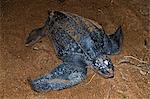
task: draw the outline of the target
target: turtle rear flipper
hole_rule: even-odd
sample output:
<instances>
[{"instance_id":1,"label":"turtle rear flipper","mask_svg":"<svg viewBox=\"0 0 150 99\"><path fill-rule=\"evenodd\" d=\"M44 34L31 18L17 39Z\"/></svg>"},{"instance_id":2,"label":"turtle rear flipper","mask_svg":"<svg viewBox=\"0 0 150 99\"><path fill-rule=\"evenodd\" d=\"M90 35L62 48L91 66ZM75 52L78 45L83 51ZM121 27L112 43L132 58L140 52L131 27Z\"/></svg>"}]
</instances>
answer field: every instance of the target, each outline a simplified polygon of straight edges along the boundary
<instances>
[{"instance_id":1,"label":"turtle rear flipper","mask_svg":"<svg viewBox=\"0 0 150 99\"><path fill-rule=\"evenodd\" d=\"M109 49L108 53L106 54L118 54L116 53L120 52L121 47L123 42L123 33L121 25L116 31L114 34L109 35L110 39L110 44L108 49Z\"/></svg>"},{"instance_id":2,"label":"turtle rear flipper","mask_svg":"<svg viewBox=\"0 0 150 99\"><path fill-rule=\"evenodd\" d=\"M31 46L41 39L41 38L45 36L47 31L46 26L45 26L41 28L35 29L32 31L31 30L31 34L30 32L27 38L25 43L26 45L27 46Z\"/></svg>"},{"instance_id":3,"label":"turtle rear flipper","mask_svg":"<svg viewBox=\"0 0 150 99\"><path fill-rule=\"evenodd\" d=\"M87 70L84 66L77 66L76 64L68 63L65 63L58 65L58 67L57 67L48 74L37 79L34 80L30 80L32 81L30 82L33 90L37 91L38 92L46 92L52 90L59 90L74 86L75 85L79 83L84 79L86 78Z\"/></svg>"}]
</instances>

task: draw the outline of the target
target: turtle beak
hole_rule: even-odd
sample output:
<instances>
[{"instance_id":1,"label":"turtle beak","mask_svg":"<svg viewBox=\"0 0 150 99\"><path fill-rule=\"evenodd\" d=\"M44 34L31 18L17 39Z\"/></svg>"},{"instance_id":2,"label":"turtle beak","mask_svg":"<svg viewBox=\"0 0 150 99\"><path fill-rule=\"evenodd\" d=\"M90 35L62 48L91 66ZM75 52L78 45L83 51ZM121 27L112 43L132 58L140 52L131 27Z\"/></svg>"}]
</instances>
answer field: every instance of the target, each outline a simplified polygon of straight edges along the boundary
<instances>
[{"instance_id":1,"label":"turtle beak","mask_svg":"<svg viewBox=\"0 0 150 99\"><path fill-rule=\"evenodd\" d=\"M114 77L114 73L113 69L109 69L109 72L103 77L108 78L113 78Z\"/></svg>"},{"instance_id":2,"label":"turtle beak","mask_svg":"<svg viewBox=\"0 0 150 99\"><path fill-rule=\"evenodd\" d=\"M111 67L110 69L106 71L106 70L102 72L100 71L97 72L105 78L113 78L114 76L114 71Z\"/></svg>"}]
</instances>

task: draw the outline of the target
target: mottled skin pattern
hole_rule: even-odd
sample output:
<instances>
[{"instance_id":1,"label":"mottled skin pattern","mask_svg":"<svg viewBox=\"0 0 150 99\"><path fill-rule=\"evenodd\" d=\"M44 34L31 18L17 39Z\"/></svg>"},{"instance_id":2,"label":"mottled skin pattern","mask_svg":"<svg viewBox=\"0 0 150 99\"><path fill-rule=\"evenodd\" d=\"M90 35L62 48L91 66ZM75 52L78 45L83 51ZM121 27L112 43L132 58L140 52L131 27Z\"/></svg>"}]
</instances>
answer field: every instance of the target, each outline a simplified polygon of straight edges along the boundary
<instances>
[{"instance_id":1,"label":"mottled skin pattern","mask_svg":"<svg viewBox=\"0 0 150 99\"><path fill-rule=\"evenodd\" d=\"M26 40L26 46L29 46L34 44L40 39L46 35L53 41L53 44L59 59L60 59L64 62L63 63L59 65L53 70L49 73L45 75L34 80L30 81L33 90L40 92L45 92L51 90L58 90L67 88L75 85L79 83L86 78L87 71L87 67L90 66L93 70L101 75L106 78L112 78L114 75L114 67L110 59L107 55L109 55L117 53L120 49L121 43L122 45L123 35L121 27L119 27L115 33L109 36L106 34L100 25L93 21L74 14L58 11L51 11L49 14L48 18L43 27L36 29L31 32Z\"/></svg>"}]
</instances>

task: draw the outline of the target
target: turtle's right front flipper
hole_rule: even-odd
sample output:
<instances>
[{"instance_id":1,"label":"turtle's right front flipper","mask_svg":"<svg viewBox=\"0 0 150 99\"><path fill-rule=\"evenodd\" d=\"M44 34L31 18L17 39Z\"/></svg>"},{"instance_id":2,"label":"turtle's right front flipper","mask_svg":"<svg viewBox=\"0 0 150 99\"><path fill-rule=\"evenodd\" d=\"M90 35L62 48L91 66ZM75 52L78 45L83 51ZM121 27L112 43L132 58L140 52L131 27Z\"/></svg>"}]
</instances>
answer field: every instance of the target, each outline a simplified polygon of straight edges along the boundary
<instances>
[{"instance_id":1,"label":"turtle's right front flipper","mask_svg":"<svg viewBox=\"0 0 150 99\"><path fill-rule=\"evenodd\" d=\"M45 26L42 27L37 29L32 30L31 33L30 32L27 38L25 43L26 45L27 46L31 46L41 39L41 38L45 36L47 32L47 27Z\"/></svg>"},{"instance_id":2,"label":"turtle's right front flipper","mask_svg":"<svg viewBox=\"0 0 150 99\"><path fill-rule=\"evenodd\" d=\"M65 63L58 65L58 67L57 67L48 74L39 78L30 81L33 91L34 90L38 92L46 92L52 90L59 90L74 86L75 85L79 83L84 79L86 78L87 70L85 66L79 66L79 64L78 65L73 63ZM84 65L85 64L80 64L80 65Z\"/></svg>"}]
</instances>

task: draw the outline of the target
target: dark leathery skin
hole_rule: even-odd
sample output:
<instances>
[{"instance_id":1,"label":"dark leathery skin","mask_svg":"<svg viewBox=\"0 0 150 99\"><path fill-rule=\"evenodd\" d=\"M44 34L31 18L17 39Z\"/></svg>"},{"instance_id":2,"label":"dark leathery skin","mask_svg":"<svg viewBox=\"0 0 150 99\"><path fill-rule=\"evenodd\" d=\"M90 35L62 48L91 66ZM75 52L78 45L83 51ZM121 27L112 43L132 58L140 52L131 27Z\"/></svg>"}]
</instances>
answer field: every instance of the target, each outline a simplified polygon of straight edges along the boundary
<instances>
[{"instance_id":1,"label":"dark leathery skin","mask_svg":"<svg viewBox=\"0 0 150 99\"><path fill-rule=\"evenodd\" d=\"M112 63L110 58L108 56L116 53L120 51L120 47L122 44L123 38L123 34L122 29L120 26L115 33L111 35L107 35L99 24L89 19L84 18L75 14L70 13L66 12L56 11L51 11L49 14L48 18L43 27L35 30L31 32L27 39L26 44L27 46L35 44L37 41L46 35L48 35L49 39L51 39L57 54L58 58L62 60L64 62L63 63L57 66L57 67L47 74L30 81L33 90L40 92L46 92L52 90L59 90L74 86L75 85L79 84L80 82L86 78L87 71L87 67L89 66L96 72L106 78L113 78L114 76L114 67Z\"/></svg>"}]
</instances>

